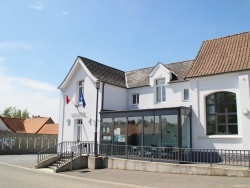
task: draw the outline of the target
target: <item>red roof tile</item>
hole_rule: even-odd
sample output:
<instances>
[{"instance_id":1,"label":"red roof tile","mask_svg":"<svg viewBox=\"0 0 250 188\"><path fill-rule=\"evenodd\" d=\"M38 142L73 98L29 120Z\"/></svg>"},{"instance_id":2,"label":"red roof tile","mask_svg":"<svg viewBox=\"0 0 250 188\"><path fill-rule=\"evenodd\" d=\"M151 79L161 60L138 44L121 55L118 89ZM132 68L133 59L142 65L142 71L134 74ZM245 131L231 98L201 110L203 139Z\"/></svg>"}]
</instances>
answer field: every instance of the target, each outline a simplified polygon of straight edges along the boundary
<instances>
[{"instance_id":1,"label":"red roof tile","mask_svg":"<svg viewBox=\"0 0 250 188\"><path fill-rule=\"evenodd\" d=\"M46 124L36 133L39 134L58 134L58 129L59 125L57 124Z\"/></svg>"},{"instance_id":2,"label":"red roof tile","mask_svg":"<svg viewBox=\"0 0 250 188\"><path fill-rule=\"evenodd\" d=\"M250 32L243 32L245 33L236 34L234 35L211 40L204 41L200 49L194 62L192 67L189 72L186 76L186 78L203 76L231 72L245 70L250 70Z\"/></svg>"},{"instance_id":3,"label":"red roof tile","mask_svg":"<svg viewBox=\"0 0 250 188\"><path fill-rule=\"evenodd\" d=\"M27 133L36 133L47 123L54 123L52 119L47 117L40 117L36 118L27 118L24 122L24 126Z\"/></svg>"},{"instance_id":4,"label":"red roof tile","mask_svg":"<svg viewBox=\"0 0 250 188\"><path fill-rule=\"evenodd\" d=\"M18 118L9 118L0 116L0 118L11 131L16 132L25 132L24 123L23 125L23 120Z\"/></svg>"}]
</instances>

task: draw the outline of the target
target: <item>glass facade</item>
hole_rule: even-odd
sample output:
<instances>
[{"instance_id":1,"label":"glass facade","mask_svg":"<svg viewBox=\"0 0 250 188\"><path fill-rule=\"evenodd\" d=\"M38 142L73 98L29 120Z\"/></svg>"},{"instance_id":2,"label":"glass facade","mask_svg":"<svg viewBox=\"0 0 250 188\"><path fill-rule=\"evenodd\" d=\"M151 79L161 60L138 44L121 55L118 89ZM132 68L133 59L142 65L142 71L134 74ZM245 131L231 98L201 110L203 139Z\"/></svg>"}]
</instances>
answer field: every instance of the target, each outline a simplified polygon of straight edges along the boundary
<instances>
[{"instance_id":1,"label":"glass facade","mask_svg":"<svg viewBox=\"0 0 250 188\"><path fill-rule=\"evenodd\" d=\"M127 128L126 124L127 125L126 117L117 117L119 118L114 118L114 124L113 135L114 133L113 142L114 144L123 145L125 145L127 140L127 131L126 126Z\"/></svg>"},{"instance_id":2,"label":"glass facade","mask_svg":"<svg viewBox=\"0 0 250 188\"><path fill-rule=\"evenodd\" d=\"M125 111L115 112L117 111L105 112L101 112L101 120L102 118L101 128L100 143L105 143L109 142L116 145L142 146L165 147L179 147L190 148L192 147L191 140L191 109L187 107L180 107L178 108L155 109L145 110Z\"/></svg>"},{"instance_id":3,"label":"glass facade","mask_svg":"<svg viewBox=\"0 0 250 188\"><path fill-rule=\"evenodd\" d=\"M162 129L161 132L162 139L161 140L161 146L168 147L178 147L178 116L176 115L163 115L165 116L161 116Z\"/></svg>"},{"instance_id":4,"label":"glass facade","mask_svg":"<svg viewBox=\"0 0 250 188\"><path fill-rule=\"evenodd\" d=\"M159 145L159 116L145 116L144 119L144 135L143 133L144 140L143 145L146 146L155 146Z\"/></svg>"},{"instance_id":5,"label":"glass facade","mask_svg":"<svg viewBox=\"0 0 250 188\"><path fill-rule=\"evenodd\" d=\"M141 146L142 132L142 118L140 117L128 117L128 140L127 144L130 145L137 146Z\"/></svg>"}]
</instances>

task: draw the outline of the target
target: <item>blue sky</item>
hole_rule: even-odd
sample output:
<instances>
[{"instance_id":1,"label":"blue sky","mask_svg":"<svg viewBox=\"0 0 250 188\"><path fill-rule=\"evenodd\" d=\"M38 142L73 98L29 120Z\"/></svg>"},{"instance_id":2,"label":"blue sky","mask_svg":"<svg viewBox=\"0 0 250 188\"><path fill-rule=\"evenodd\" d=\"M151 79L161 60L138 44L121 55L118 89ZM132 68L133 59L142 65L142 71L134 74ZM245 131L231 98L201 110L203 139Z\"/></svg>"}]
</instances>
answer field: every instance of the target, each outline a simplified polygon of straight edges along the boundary
<instances>
[{"instance_id":1,"label":"blue sky","mask_svg":"<svg viewBox=\"0 0 250 188\"><path fill-rule=\"evenodd\" d=\"M168 63L194 59L203 41L243 32L250 31L250 0L119 0L4 0L0 0L0 94L1 98L0 107L0 114L6 107L14 106L20 109L27 109L31 115L38 115L50 117L58 123L59 115L59 92L57 88L65 77L78 55L82 56L125 71L154 66L157 62Z\"/></svg>"}]
</instances>

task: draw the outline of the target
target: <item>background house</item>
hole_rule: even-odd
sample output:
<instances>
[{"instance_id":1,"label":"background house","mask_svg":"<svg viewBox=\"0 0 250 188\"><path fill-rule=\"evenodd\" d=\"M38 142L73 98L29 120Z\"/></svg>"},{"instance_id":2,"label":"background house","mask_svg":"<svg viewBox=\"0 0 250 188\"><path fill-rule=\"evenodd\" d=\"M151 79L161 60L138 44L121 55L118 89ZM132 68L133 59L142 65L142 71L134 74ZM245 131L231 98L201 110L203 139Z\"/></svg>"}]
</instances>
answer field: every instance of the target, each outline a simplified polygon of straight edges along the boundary
<instances>
[{"instance_id":1,"label":"background house","mask_svg":"<svg viewBox=\"0 0 250 188\"><path fill-rule=\"evenodd\" d=\"M26 133L43 134L58 134L58 124L55 124L53 120L49 117L43 117L37 116L39 117L34 117L25 119L24 121L24 125L25 131Z\"/></svg>"},{"instance_id":2,"label":"background house","mask_svg":"<svg viewBox=\"0 0 250 188\"><path fill-rule=\"evenodd\" d=\"M45 118L39 117L29 118L24 121L24 123L22 119L14 118L8 118L0 116L0 154L24 154L37 153L42 150L54 145L57 144L58 130L58 124L54 124L53 120L50 118Z\"/></svg>"},{"instance_id":3,"label":"background house","mask_svg":"<svg viewBox=\"0 0 250 188\"><path fill-rule=\"evenodd\" d=\"M9 118L0 116L0 132L6 132L21 133L25 133L25 129L24 127L23 120L18 118Z\"/></svg>"}]
</instances>

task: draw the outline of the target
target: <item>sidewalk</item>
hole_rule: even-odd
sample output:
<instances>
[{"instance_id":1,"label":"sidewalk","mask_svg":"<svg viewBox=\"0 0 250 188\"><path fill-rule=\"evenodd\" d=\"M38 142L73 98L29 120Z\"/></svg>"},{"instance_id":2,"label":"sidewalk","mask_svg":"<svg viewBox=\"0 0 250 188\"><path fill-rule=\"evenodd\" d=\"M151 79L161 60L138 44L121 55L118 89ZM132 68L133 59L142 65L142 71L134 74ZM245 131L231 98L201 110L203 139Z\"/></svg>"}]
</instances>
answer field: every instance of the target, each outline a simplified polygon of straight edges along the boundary
<instances>
[{"instance_id":1,"label":"sidewalk","mask_svg":"<svg viewBox=\"0 0 250 188\"><path fill-rule=\"evenodd\" d=\"M181 174L154 173L152 172L131 171L125 170L103 169L89 170L91 169L83 169L81 170L77 170L69 172L65 172L59 173L65 175L77 177L85 178L93 180L97 180L122 183L136 185L144 187L158 187L160 188L171 187L171 188L178 187L192 188L195 187L250 187L250 178L234 177L210 176L187 175Z\"/></svg>"},{"instance_id":2,"label":"sidewalk","mask_svg":"<svg viewBox=\"0 0 250 188\"><path fill-rule=\"evenodd\" d=\"M196 187L223 187L227 188L232 187L250 187L250 178L238 177L209 176L193 175L176 174L162 173L146 172L138 171L120 170L112 169L98 169L94 170L86 169L78 170L63 172L56 174L54 173L50 175L57 176L65 176L65 178L70 177L74 179L82 179L90 181L101 182L106 182L110 183L114 182L127 187L157 187L161 188L170 187L172 188L179 187L191 188ZM19 166L34 170L34 165L36 162L36 155L7 155L5 156L0 156L0 162L2 162ZM46 173L51 173L47 171L41 170L39 172ZM39 170L35 170L38 172Z\"/></svg>"}]
</instances>

